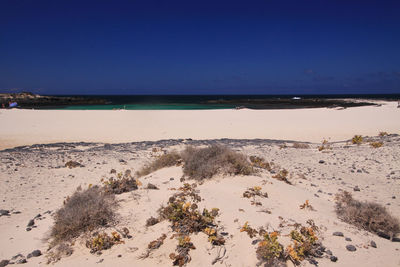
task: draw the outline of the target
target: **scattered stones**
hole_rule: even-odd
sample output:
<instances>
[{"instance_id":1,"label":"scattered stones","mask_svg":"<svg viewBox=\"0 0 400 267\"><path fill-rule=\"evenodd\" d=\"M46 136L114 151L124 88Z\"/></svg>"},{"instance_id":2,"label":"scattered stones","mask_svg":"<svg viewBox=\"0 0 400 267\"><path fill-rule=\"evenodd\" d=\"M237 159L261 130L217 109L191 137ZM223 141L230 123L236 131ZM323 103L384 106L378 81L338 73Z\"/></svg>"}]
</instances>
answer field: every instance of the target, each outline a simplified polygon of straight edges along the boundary
<instances>
[{"instance_id":1,"label":"scattered stones","mask_svg":"<svg viewBox=\"0 0 400 267\"><path fill-rule=\"evenodd\" d=\"M16 263L18 264L22 264L27 263L27 261L24 257L23 259L19 259Z\"/></svg>"},{"instance_id":2,"label":"scattered stones","mask_svg":"<svg viewBox=\"0 0 400 267\"><path fill-rule=\"evenodd\" d=\"M30 227L34 225L35 224L34 219L32 219L28 222L27 227Z\"/></svg>"},{"instance_id":3,"label":"scattered stones","mask_svg":"<svg viewBox=\"0 0 400 267\"><path fill-rule=\"evenodd\" d=\"M318 266L318 261L314 260L316 259L310 258L312 259L308 259L308 262L313 265Z\"/></svg>"},{"instance_id":4,"label":"scattered stones","mask_svg":"<svg viewBox=\"0 0 400 267\"><path fill-rule=\"evenodd\" d=\"M3 260L1 261L0 262L0 267L4 267L8 265L9 264L9 260Z\"/></svg>"},{"instance_id":5,"label":"scattered stones","mask_svg":"<svg viewBox=\"0 0 400 267\"><path fill-rule=\"evenodd\" d=\"M357 186L356 186L352 189L355 191L360 191L360 188Z\"/></svg>"},{"instance_id":6,"label":"scattered stones","mask_svg":"<svg viewBox=\"0 0 400 267\"><path fill-rule=\"evenodd\" d=\"M168 180L173 181L175 179L172 177Z\"/></svg>"},{"instance_id":7,"label":"scattered stones","mask_svg":"<svg viewBox=\"0 0 400 267\"><path fill-rule=\"evenodd\" d=\"M41 251L39 250L35 250L33 251L27 255L27 258L36 257L38 257L42 255Z\"/></svg>"},{"instance_id":8,"label":"scattered stones","mask_svg":"<svg viewBox=\"0 0 400 267\"><path fill-rule=\"evenodd\" d=\"M382 231L378 231L377 234L378 236L386 239L390 240L390 235Z\"/></svg>"},{"instance_id":9,"label":"scattered stones","mask_svg":"<svg viewBox=\"0 0 400 267\"><path fill-rule=\"evenodd\" d=\"M357 172L358 173L362 173L362 170L358 169Z\"/></svg>"},{"instance_id":10,"label":"scattered stones","mask_svg":"<svg viewBox=\"0 0 400 267\"><path fill-rule=\"evenodd\" d=\"M339 259L335 256L331 256L330 259L332 262L335 262Z\"/></svg>"},{"instance_id":11,"label":"scattered stones","mask_svg":"<svg viewBox=\"0 0 400 267\"><path fill-rule=\"evenodd\" d=\"M321 164L324 164L326 162L323 160L319 160L320 165Z\"/></svg>"},{"instance_id":12,"label":"scattered stones","mask_svg":"<svg viewBox=\"0 0 400 267\"><path fill-rule=\"evenodd\" d=\"M329 250L327 250L326 253L328 255L332 255L332 252Z\"/></svg>"},{"instance_id":13,"label":"scattered stones","mask_svg":"<svg viewBox=\"0 0 400 267\"><path fill-rule=\"evenodd\" d=\"M9 212L10 214L9 210L5 210L1 209L0 212L0 216L9 216Z\"/></svg>"},{"instance_id":14,"label":"scattered stones","mask_svg":"<svg viewBox=\"0 0 400 267\"><path fill-rule=\"evenodd\" d=\"M26 231L31 231L33 229L29 227L28 228L27 226Z\"/></svg>"},{"instance_id":15,"label":"scattered stones","mask_svg":"<svg viewBox=\"0 0 400 267\"><path fill-rule=\"evenodd\" d=\"M65 167L67 167L71 169L72 168L80 167L84 167L85 166L80 163L76 161L67 161L69 162L65 163Z\"/></svg>"},{"instance_id":16,"label":"scattered stones","mask_svg":"<svg viewBox=\"0 0 400 267\"><path fill-rule=\"evenodd\" d=\"M341 232L335 232L334 231L333 236L338 236L342 237L345 235Z\"/></svg>"},{"instance_id":17,"label":"scattered stones","mask_svg":"<svg viewBox=\"0 0 400 267\"><path fill-rule=\"evenodd\" d=\"M159 190L159 189L156 185L149 183L148 184L146 188L147 189Z\"/></svg>"},{"instance_id":18,"label":"scattered stones","mask_svg":"<svg viewBox=\"0 0 400 267\"><path fill-rule=\"evenodd\" d=\"M375 242L373 241L370 242L371 247L376 248L377 248L377 246Z\"/></svg>"},{"instance_id":19,"label":"scattered stones","mask_svg":"<svg viewBox=\"0 0 400 267\"><path fill-rule=\"evenodd\" d=\"M345 240L350 242L351 240L352 242L352 239L347 237L346 236Z\"/></svg>"},{"instance_id":20,"label":"scattered stones","mask_svg":"<svg viewBox=\"0 0 400 267\"><path fill-rule=\"evenodd\" d=\"M392 237L392 242L400 242L400 233L398 233L396 234Z\"/></svg>"},{"instance_id":21,"label":"scattered stones","mask_svg":"<svg viewBox=\"0 0 400 267\"><path fill-rule=\"evenodd\" d=\"M353 252L356 251L356 247L353 245L346 245L346 249L349 251Z\"/></svg>"}]
</instances>

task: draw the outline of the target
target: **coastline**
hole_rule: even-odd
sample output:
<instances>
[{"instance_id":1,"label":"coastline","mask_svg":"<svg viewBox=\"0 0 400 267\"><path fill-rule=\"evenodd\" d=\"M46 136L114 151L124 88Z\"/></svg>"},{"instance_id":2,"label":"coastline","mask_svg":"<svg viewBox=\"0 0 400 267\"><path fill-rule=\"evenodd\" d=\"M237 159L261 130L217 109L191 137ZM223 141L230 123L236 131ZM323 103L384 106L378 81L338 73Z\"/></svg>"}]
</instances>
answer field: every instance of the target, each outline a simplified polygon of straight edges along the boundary
<instances>
[{"instance_id":1,"label":"coastline","mask_svg":"<svg viewBox=\"0 0 400 267\"><path fill-rule=\"evenodd\" d=\"M344 109L315 108L311 109L257 110L244 109L236 110L22 110L17 109L7 110L0 110L0 150L17 146L63 142L90 142L121 143L141 141L154 141L166 139L219 139L223 138L238 139L265 139L288 140L319 143L324 139L331 141L340 141L349 139L356 134L368 136L377 135L381 130L390 133L399 133L400 129L399 112L396 102L375 101L381 106L356 107Z\"/></svg>"}]
</instances>

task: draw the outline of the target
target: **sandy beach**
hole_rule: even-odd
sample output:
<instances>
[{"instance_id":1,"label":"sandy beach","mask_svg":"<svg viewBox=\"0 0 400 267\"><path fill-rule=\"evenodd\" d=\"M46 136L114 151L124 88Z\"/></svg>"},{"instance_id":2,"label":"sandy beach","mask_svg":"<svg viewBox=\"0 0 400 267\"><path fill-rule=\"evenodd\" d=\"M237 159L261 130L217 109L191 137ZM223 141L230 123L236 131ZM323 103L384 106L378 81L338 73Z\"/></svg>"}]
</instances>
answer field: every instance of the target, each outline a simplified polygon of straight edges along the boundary
<instances>
[{"instance_id":1,"label":"sandy beach","mask_svg":"<svg viewBox=\"0 0 400 267\"><path fill-rule=\"evenodd\" d=\"M389 240L345 222L337 217L335 210L335 194L345 191L351 192L355 200L377 202L398 219L400 214L400 110L395 102L382 102L382 106L341 109L259 110L153 111L125 111L0 110L0 150L0 182L0 209L4 211L0 217L0 259L16 263L25 259L25 266L47 266L50 257L49 238L56 211L63 206L63 202L80 186L84 188L104 184L100 181L116 175L111 170L125 174L127 170L142 183L137 190L117 195L117 224L100 230L108 233L127 228L131 236L122 238L122 242L98 253L91 253L85 244L88 237L81 234L72 245L73 253L48 264L58 266L173 266L169 254L174 253L178 242L170 223L167 219L151 226L146 226L147 218L158 216L158 211L185 183L196 184L195 190L200 197L199 208L219 208L215 221L217 231L224 234L224 246L211 245L205 232L194 233L189 236L196 249L190 249L190 260L186 266L257 266L259 262L256 252L261 241L259 236L250 237L242 228L246 223L256 230L261 227L269 232L278 231L285 248L289 241L289 233L296 224L307 225L311 220L317 228L318 239L324 247L320 257L302 260L300 266L400 266L400 240L393 237ZM251 175L217 175L201 182L191 179L180 180L184 175L181 165L164 168L140 177L134 175L138 169L170 151L183 151L187 145L202 147L214 144L223 145L248 157L255 156L264 158L274 166L271 170L259 169ZM253 187L259 187L268 197L245 198L242 193ZM163 235L167 236L158 249L148 250L148 244ZM289 184L273 177L283 169L287 170ZM350 141L355 134L363 136L363 142L357 146ZM80 167L68 168L64 165L71 160L81 163ZM290 140L310 143L297 149ZM329 149L320 149L322 139L328 140ZM383 142L380 148L371 147L370 142ZM159 190L146 189L149 183L155 185ZM300 208L307 201L313 208ZM384 131L390 135L377 136ZM294 266L289 259L286 266Z\"/></svg>"},{"instance_id":2,"label":"sandy beach","mask_svg":"<svg viewBox=\"0 0 400 267\"><path fill-rule=\"evenodd\" d=\"M125 110L104 111L96 110L0 110L0 149L8 148L23 145L27 145L60 142L97 142L116 143L140 141L155 141L165 139L214 139L227 138L252 139L256 138L310 142L320 142L324 139L339 141L348 139L357 134L374 136L380 131L386 131L392 133L398 133L400 128L399 110L396 102L379 102L382 106L357 107L340 110L334 109L256 110L145 110L141 111Z\"/></svg>"}]
</instances>

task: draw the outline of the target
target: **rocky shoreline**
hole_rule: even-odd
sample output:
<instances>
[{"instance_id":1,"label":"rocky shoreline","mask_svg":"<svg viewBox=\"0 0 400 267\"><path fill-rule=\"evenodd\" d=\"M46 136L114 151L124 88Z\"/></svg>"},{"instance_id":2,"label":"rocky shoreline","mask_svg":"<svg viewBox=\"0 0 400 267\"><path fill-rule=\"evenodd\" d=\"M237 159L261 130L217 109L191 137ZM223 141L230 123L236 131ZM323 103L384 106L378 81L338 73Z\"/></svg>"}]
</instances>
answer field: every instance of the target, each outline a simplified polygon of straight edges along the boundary
<instances>
[{"instance_id":1,"label":"rocky shoreline","mask_svg":"<svg viewBox=\"0 0 400 267\"><path fill-rule=\"evenodd\" d=\"M35 94L28 92L23 92L21 93L6 93L0 94L0 106L8 107L10 102L17 102L19 108L51 108L67 106L76 105L101 105L106 103L106 101L102 99L94 98L73 97L55 96L47 96Z\"/></svg>"}]
</instances>

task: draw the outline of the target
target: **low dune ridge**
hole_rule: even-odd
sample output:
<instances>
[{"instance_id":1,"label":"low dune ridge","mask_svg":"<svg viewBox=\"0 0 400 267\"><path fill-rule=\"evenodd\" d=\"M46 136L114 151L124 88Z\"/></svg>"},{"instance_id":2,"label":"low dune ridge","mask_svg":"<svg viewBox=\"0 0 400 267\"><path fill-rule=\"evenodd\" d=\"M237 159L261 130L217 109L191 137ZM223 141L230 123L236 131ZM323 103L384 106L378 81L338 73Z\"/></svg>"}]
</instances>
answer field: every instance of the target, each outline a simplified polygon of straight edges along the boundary
<instances>
[{"instance_id":1,"label":"low dune ridge","mask_svg":"<svg viewBox=\"0 0 400 267\"><path fill-rule=\"evenodd\" d=\"M397 218L400 213L400 203L397 195L400 190L400 135L388 133L371 137L363 136L361 144L353 144L352 139L336 142L300 143L275 140L253 139L170 140L109 144L97 142L85 143L58 143L19 147L1 151L0 191L2 215L0 219L0 260L15 262L26 260L26 266L45 266L49 261L56 266L155 266L172 266L173 262L179 265L178 253L187 252L184 263L188 266L251 266L268 263L269 243L266 238L277 236L277 241L282 247L282 252L277 252L275 265L330 266L398 266L400 262L398 233L374 233L345 221L336 214L336 195L348 191L356 201L369 201L382 206L388 213ZM66 204L79 186L81 190L106 186L115 189L114 183L122 179L133 180L118 186L132 185L129 189L115 191L114 221L86 231L56 250L51 236L56 212ZM182 152L190 146L200 148L219 146L246 157L253 171L238 175L224 174L222 168L211 178L196 180L183 173L185 159L174 156L174 163L167 161L168 165L158 167L139 177L135 173L164 155ZM185 197L185 203L179 204L183 210L190 212L198 210L207 226L200 227L197 233L174 227L174 219L160 216L161 208L176 204L176 197ZM312 250L305 257L292 253L297 250L293 238L302 238L304 247L310 241ZM372 142L383 142L381 147L371 146ZM288 180L278 179L279 175Z\"/></svg>"}]
</instances>

